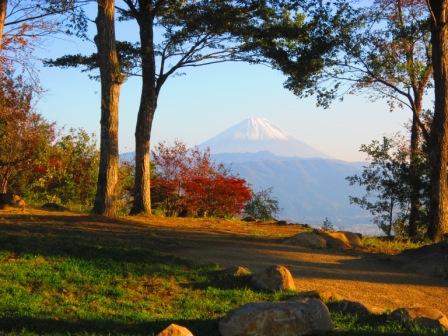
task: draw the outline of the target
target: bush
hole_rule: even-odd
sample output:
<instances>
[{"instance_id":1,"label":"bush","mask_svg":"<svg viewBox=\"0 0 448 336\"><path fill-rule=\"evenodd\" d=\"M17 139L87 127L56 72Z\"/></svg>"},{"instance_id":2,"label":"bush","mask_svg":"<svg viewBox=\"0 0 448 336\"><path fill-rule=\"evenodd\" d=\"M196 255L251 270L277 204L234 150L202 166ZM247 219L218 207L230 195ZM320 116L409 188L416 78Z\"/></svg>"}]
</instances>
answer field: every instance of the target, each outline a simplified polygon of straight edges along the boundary
<instances>
[{"instance_id":1,"label":"bush","mask_svg":"<svg viewBox=\"0 0 448 336\"><path fill-rule=\"evenodd\" d=\"M49 202L67 205L78 206L80 210L84 210L92 206L95 195L99 161L99 153L96 147L96 142L94 137L81 129L70 129L68 133L59 137L54 144L50 147L48 152L44 159L39 162L34 168L35 173L32 177L26 193L27 198L31 200L35 203L45 203Z\"/></svg>"},{"instance_id":2,"label":"bush","mask_svg":"<svg viewBox=\"0 0 448 336\"><path fill-rule=\"evenodd\" d=\"M245 214L256 219L265 220L273 219L276 216L280 209L278 200L272 197L272 188L266 189L253 194L252 199L245 205L244 210Z\"/></svg>"}]
</instances>

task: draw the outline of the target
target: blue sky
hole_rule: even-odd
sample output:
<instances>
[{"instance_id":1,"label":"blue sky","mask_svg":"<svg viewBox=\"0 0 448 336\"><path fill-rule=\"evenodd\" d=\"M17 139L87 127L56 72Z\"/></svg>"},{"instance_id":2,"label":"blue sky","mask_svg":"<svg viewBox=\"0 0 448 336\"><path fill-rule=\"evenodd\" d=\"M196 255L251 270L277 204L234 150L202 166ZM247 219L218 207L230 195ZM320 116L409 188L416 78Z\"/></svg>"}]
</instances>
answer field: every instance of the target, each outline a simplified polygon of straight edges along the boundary
<instances>
[{"instance_id":1,"label":"blue sky","mask_svg":"<svg viewBox=\"0 0 448 336\"><path fill-rule=\"evenodd\" d=\"M383 135L389 135L404 129L403 125L408 121L411 115L409 111L405 110L390 112L385 102L370 102L363 96L347 96L343 102L336 102L327 110L316 107L314 98L299 99L283 88L284 76L279 72L260 65L251 65L240 63L226 63L188 70L184 75L171 78L162 89L154 122L152 137L153 143L165 140L170 142L177 138L192 146L198 144L246 118L253 116L265 117L282 129L319 150L339 159L353 161L365 159L364 155L358 152L359 146ZM100 83L89 79L86 73L82 73L77 69L40 68L40 76L42 85L46 91L38 102L37 110L50 120L56 121L59 127L81 127L98 135L100 115ZM140 78L131 78L123 85L120 106L120 148L121 152L134 151L134 130L140 95ZM69 53L88 53L94 50L94 45L90 42L83 42L74 38L63 37L45 41L37 55L41 58L57 57ZM117 39L136 38L137 29L132 23L117 25Z\"/></svg>"}]
</instances>

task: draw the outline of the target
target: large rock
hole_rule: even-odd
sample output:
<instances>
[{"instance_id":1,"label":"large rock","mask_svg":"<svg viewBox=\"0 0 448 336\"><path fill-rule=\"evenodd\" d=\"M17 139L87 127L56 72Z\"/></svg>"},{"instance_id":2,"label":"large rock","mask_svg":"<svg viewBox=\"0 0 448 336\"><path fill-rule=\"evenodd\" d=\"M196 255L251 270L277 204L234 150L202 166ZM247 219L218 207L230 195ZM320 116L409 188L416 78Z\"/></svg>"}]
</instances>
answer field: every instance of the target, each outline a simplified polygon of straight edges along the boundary
<instances>
[{"instance_id":1,"label":"large rock","mask_svg":"<svg viewBox=\"0 0 448 336\"><path fill-rule=\"evenodd\" d=\"M439 243L428 245L415 249L407 250L392 258L401 263L403 269L416 273L448 279L448 242L443 241Z\"/></svg>"},{"instance_id":2,"label":"large rock","mask_svg":"<svg viewBox=\"0 0 448 336\"><path fill-rule=\"evenodd\" d=\"M362 236L361 234L347 231L338 231L342 233L343 233L351 246L352 247L363 247Z\"/></svg>"},{"instance_id":3,"label":"large rock","mask_svg":"<svg viewBox=\"0 0 448 336\"><path fill-rule=\"evenodd\" d=\"M323 249L327 247L327 242L324 238L317 234L313 232L303 232L296 235L286 239L285 242L292 245L296 245L304 247L312 248L316 248Z\"/></svg>"},{"instance_id":4,"label":"large rock","mask_svg":"<svg viewBox=\"0 0 448 336\"><path fill-rule=\"evenodd\" d=\"M194 336L187 328L174 324L172 324L158 334L156 335L159 336Z\"/></svg>"},{"instance_id":5,"label":"large rock","mask_svg":"<svg viewBox=\"0 0 448 336\"><path fill-rule=\"evenodd\" d=\"M222 336L293 336L310 335L330 331L332 327L330 315L328 309L323 302L317 299L308 299L286 301L282 302L250 303L229 313L226 317L219 322L219 330Z\"/></svg>"},{"instance_id":6,"label":"large rock","mask_svg":"<svg viewBox=\"0 0 448 336\"><path fill-rule=\"evenodd\" d=\"M401 308L396 310L391 313L391 317L396 320L406 323L413 322L420 326L428 328L440 328L444 329L448 331L448 318L440 311L434 308L426 307L417 307L415 308Z\"/></svg>"},{"instance_id":7,"label":"large rock","mask_svg":"<svg viewBox=\"0 0 448 336\"><path fill-rule=\"evenodd\" d=\"M285 266L281 265L276 265L267 268L260 272L254 274L251 279L252 284L257 288L262 290L271 291L296 291L294 280L290 272Z\"/></svg>"},{"instance_id":8,"label":"large rock","mask_svg":"<svg viewBox=\"0 0 448 336\"><path fill-rule=\"evenodd\" d=\"M26 202L18 195L13 195L12 205L19 208L23 210L26 206Z\"/></svg>"},{"instance_id":9,"label":"large rock","mask_svg":"<svg viewBox=\"0 0 448 336\"><path fill-rule=\"evenodd\" d=\"M348 314L361 316L363 317L371 315L373 313L368 307L361 303L360 302L343 299L333 303L332 305L335 309Z\"/></svg>"},{"instance_id":10,"label":"large rock","mask_svg":"<svg viewBox=\"0 0 448 336\"><path fill-rule=\"evenodd\" d=\"M352 247L349 240L346 235L342 232L326 231L320 231L316 230L315 232L318 233L321 237L325 239L328 247L336 249L349 249Z\"/></svg>"},{"instance_id":11,"label":"large rock","mask_svg":"<svg viewBox=\"0 0 448 336\"><path fill-rule=\"evenodd\" d=\"M228 278L232 278L247 277L251 275L253 273L247 267L241 266L236 266L225 269L222 273L222 276Z\"/></svg>"}]
</instances>

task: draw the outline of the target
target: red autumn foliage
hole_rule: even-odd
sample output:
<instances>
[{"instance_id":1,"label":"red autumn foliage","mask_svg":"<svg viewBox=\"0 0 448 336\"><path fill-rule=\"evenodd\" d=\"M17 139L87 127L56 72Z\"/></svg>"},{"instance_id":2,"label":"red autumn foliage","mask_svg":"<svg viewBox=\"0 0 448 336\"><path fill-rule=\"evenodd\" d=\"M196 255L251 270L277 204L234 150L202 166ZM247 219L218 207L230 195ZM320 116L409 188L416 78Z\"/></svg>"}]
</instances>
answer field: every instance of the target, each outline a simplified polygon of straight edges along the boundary
<instances>
[{"instance_id":1,"label":"red autumn foliage","mask_svg":"<svg viewBox=\"0 0 448 336\"><path fill-rule=\"evenodd\" d=\"M189 211L198 215L204 216L209 215L220 216L222 217L228 215L239 214L251 197L251 191L247 186L245 180L236 177L219 174L215 176L198 177L187 180L184 187L187 198Z\"/></svg>"},{"instance_id":2,"label":"red autumn foliage","mask_svg":"<svg viewBox=\"0 0 448 336\"><path fill-rule=\"evenodd\" d=\"M214 216L221 217L237 215L241 213L245 204L250 200L252 193L245 180L231 175L226 171L222 165L217 165L212 162L209 151L202 151L198 148L188 149L185 144L176 141L173 147L169 147L163 143L159 144L153 154L155 169L152 186L152 201L155 206L163 210L166 215L189 216Z\"/></svg>"}]
</instances>

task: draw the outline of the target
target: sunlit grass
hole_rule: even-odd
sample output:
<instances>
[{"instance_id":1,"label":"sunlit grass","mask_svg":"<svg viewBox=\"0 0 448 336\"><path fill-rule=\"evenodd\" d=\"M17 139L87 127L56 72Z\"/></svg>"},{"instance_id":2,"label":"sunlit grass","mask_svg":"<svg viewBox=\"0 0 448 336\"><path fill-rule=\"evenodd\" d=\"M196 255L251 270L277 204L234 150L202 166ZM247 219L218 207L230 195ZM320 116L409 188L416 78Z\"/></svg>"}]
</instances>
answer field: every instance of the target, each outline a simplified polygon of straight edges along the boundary
<instances>
[{"instance_id":1,"label":"sunlit grass","mask_svg":"<svg viewBox=\"0 0 448 336\"><path fill-rule=\"evenodd\" d=\"M244 278L221 278L218 265L201 266L161 253L154 244L110 235L107 231L90 235L86 232L66 231L62 228L48 231L46 225L36 222L30 226L18 229L11 223L3 227L0 236L0 334L13 335L154 335L171 323L175 322L187 326L197 336L210 336L219 335L216 322L230 310L250 302L286 299L292 294L258 292L250 288L248 280ZM422 330L393 322L382 316L366 320L332 310L332 318L336 330L329 335L437 335L435 331Z\"/></svg>"},{"instance_id":2,"label":"sunlit grass","mask_svg":"<svg viewBox=\"0 0 448 336\"><path fill-rule=\"evenodd\" d=\"M363 243L365 248L372 252L378 253L389 254L397 254L405 250L418 248L428 244L428 242L421 241L419 242L415 242L408 240L392 239L385 237L363 237Z\"/></svg>"}]
</instances>

